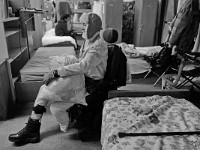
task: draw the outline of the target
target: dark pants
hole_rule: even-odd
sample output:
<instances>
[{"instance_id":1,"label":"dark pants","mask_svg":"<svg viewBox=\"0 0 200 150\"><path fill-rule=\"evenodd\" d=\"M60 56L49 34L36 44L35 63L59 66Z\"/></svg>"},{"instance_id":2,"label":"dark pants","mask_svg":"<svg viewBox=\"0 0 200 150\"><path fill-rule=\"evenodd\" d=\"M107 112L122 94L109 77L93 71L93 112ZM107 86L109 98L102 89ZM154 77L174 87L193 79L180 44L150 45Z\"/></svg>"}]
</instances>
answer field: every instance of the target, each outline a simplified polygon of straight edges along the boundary
<instances>
[{"instance_id":1,"label":"dark pants","mask_svg":"<svg viewBox=\"0 0 200 150\"><path fill-rule=\"evenodd\" d=\"M71 120L77 120L78 127L81 128L87 127L93 129L100 131L101 125L101 119L104 101L107 99L108 94L108 90L105 90L105 88L100 88L99 86L102 81L100 80L94 80L90 78L86 77L85 78L85 82L86 90L89 94L90 95L86 96L86 100L87 106L82 105L80 104L76 104L69 109L70 115Z\"/></svg>"},{"instance_id":2,"label":"dark pants","mask_svg":"<svg viewBox=\"0 0 200 150\"><path fill-rule=\"evenodd\" d=\"M90 78L86 77L85 78L85 82L86 90L89 94L90 95L86 96L86 102L88 105L86 107L86 111L88 111L90 113L96 113L94 114L101 112L103 108L103 104L105 100L106 98L107 100L108 91L100 88L99 85L101 81L102 80L94 80Z\"/></svg>"}]
</instances>

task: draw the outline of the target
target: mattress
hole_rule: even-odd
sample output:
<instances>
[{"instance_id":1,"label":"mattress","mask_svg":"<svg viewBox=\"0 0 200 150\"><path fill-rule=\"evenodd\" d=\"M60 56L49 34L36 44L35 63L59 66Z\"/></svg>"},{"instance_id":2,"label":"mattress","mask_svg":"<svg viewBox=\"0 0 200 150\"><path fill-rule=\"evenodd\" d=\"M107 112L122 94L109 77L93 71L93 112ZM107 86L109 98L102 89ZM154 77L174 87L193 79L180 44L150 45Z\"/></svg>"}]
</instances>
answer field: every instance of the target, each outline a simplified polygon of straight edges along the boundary
<instances>
[{"instance_id":1,"label":"mattress","mask_svg":"<svg viewBox=\"0 0 200 150\"><path fill-rule=\"evenodd\" d=\"M200 131L200 110L190 102L184 99L180 99L169 96L165 96L153 95L154 96L140 97L116 97L105 101L103 111L101 138L102 150L145 150L143 149L154 150L166 149L169 150L196 150L200 149L200 140L199 136L195 134L190 135L184 134L186 135L154 136L134 136L134 133L148 133L171 132L181 132L194 131L196 134L196 131ZM132 136L126 136L130 133L132 133ZM124 136L119 136L121 132Z\"/></svg>"},{"instance_id":2,"label":"mattress","mask_svg":"<svg viewBox=\"0 0 200 150\"><path fill-rule=\"evenodd\" d=\"M38 48L38 49L34 55L20 71L21 79L22 82L31 81L42 81L43 79L44 74L50 71L50 65L49 67L50 60L49 56L59 56L64 54L69 55L75 55L74 47L72 46L68 46L70 47L42 47Z\"/></svg>"}]
</instances>

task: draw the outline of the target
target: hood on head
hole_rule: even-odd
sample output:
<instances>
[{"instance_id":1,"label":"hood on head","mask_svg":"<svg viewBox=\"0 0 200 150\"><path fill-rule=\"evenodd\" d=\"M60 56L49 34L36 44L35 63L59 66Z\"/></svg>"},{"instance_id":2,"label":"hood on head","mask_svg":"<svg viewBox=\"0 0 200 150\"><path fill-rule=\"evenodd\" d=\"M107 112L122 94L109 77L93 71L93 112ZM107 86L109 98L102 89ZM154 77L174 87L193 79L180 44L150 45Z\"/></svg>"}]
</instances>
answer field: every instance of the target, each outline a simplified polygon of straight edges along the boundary
<instances>
[{"instance_id":1,"label":"hood on head","mask_svg":"<svg viewBox=\"0 0 200 150\"><path fill-rule=\"evenodd\" d=\"M95 34L96 33L102 29L102 23L101 19L97 14L93 13L83 13L81 17L80 16L80 21L83 23L85 23L87 27L86 26L84 33L82 34L85 34L85 38L87 39L91 39Z\"/></svg>"}]
</instances>

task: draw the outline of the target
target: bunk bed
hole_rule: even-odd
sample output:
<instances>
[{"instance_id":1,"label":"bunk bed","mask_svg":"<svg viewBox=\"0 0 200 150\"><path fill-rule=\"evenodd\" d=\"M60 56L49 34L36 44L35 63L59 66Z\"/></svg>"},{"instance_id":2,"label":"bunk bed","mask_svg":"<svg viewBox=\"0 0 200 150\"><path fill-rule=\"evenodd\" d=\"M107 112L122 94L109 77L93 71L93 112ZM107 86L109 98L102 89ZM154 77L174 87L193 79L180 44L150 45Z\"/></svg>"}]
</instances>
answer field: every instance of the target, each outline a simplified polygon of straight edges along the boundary
<instances>
[{"instance_id":1,"label":"bunk bed","mask_svg":"<svg viewBox=\"0 0 200 150\"><path fill-rule=\"evenodd\" d=\"M136 149L161 150L159 149L181 150L186 149L195 150L200 149L200 141L199 137L200 131L200 117L199 119L200 110L194 105L191 102L187 101L189 93L186 91L178 92L174 90L170 90L155 92L157 91L139 92L135 93L135 92L123 90L109 92L109 99L105 101L103 110L101 138L102 150L112 150L121 149L125 150Z\"/></svg>"},{"instance_id":2,"label":"bunk bed","mask_svg":"<svg viewBox=\"0 0 200 150\"><path fill-rule=\"evenodd\" d=\"M15 83L16 93L16 97L18 101L34 101L36 97L40 87L43 83L43 78L44 74L50 71L50 64L51 58L55 56L68 55L76 55L75 50L77 46L74 39L72 37L66 36L61 37L55 36L55 32L54 29L51 29L46 32L42 38L42 42L43 46L38 48L35 53L26 64L20 71L20 79Z\"/></svg>"}]
</instances>

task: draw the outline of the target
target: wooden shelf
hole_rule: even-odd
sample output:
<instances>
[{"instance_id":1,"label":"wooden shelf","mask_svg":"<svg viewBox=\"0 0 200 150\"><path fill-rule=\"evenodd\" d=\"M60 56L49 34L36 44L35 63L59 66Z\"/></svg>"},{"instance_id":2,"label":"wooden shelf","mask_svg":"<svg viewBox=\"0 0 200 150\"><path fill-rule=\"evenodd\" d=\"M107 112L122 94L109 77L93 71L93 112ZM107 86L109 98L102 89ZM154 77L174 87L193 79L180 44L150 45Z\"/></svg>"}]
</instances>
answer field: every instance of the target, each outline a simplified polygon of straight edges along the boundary
<instances>
[{"instance_id":1,"label":"wooden shelf","mask_svg":"<svg viewBox=\"0 0 200 150\"><path fill-rule=\"evenodd\" d=\"M20 10L28 13L32 13L43 14L48 11L44 10L33 10L35 9L31 10L29 10L23 9L25 10Z\"/></svg>"},{"instance_id":2,"label":"wooden shelf","mask_svg":"<svg viewBox=\"0 0 200 150\"><path fill-rule=\"evenodd\" d=\"M11 62L16 59L20 54L21 56L21 52L22 54L26 49L27 51L27 47L20 47L22 48L18 47L16 48L11 48L9 51L9 59L10 57L9 62Z\"/></svg>"},{"instance_id":3,"label":"wooden shelf","mask_svg":"<svg viewBox=\"0 0 200 150\"><path fill-rule=\"evenodd\" d=\"M7 22L12 21L19 20L19 17L7 17L9 18L4 18L0 20L3 22Z\"/></svg>"},{"instance_id":4,"label":"wooden shelf","mask_svg":"<svg viewBox=\"0 0 200 150\"><path fill-rule=\"evenodd\" d=\"M74 8L73 13L88 13L92 11L91 9L75 9Z\"/></svg>"},{"instance_id":5,"label":"wooden shelf","mask_svg":"<svg viewBox=\"0 0 200 150\"><path fill-rule=\"evenodd\" d=\"M80 22L73 22L73 28L75 33L83 34L82 33L82 31L81 26L82 26Z\"/></svg>"},{"instance_id":6,"label":"wooden shelf","mask_svg":"<svg viewBox=\"0 0 200 150\"><path fill-rule=\"evenodd\" d=\"M6 28L5 32L5 36L8 37L21 31L20 30L19 28Z\"/></svg>"}]
</instances>

